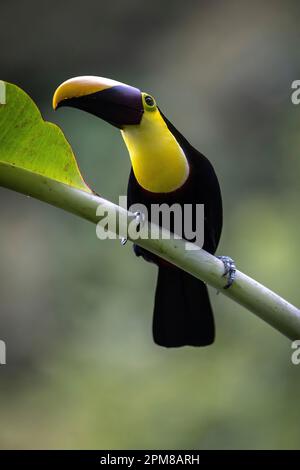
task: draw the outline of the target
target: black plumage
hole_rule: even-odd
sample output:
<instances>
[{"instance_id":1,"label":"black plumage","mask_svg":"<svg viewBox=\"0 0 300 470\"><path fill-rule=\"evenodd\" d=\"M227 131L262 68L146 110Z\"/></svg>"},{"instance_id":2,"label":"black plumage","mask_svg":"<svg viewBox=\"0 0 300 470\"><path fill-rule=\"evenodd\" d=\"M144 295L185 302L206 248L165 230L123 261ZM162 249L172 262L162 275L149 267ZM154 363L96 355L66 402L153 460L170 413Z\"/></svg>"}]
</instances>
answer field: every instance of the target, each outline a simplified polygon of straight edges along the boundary
<instances>
[{"instance_id":1,"label":"black plumage","mask_svg":"<svg viewBox=\"0 0 300 470\"><path fill-rule=\"evenodd\" d=\"M143 249L135 245L136 256L143 256L146 261L152 261L158 265L158 275L155 299L153 322L153 333L154 341L161 346L176 347L187 345L196 346L204 346L210 344L214 341L215 331L213 315L207 289L203 282ZM204 243L203 248L210 253L214 254L218 245L222 228L222 205L221 194L218 180L212 165L201 153L192 147L189 143L161 113L169 129L184 152L190 168L189 177L181 188L169 193L153 193L141 188L131 169L128 186L128 207L137 203L142 203L147 207L150 219L150 205L166 203L170 205L175 203L184 204L204 204L205 221L204 230Z\"/></svg>"}]
</instances>

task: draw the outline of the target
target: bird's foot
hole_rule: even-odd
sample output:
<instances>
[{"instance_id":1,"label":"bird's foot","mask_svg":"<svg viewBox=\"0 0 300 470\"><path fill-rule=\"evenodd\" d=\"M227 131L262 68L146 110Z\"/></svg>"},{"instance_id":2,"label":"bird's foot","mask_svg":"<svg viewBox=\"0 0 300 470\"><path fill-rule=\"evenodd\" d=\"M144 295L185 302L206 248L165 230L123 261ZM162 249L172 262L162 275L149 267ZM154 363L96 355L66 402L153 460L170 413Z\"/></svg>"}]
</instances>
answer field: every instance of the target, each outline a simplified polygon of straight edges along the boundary
<instances>
[{"instance_id":1,"label":"bird's foot","mask_svg":"<svg viewBox=\"0 0 300 470\"><path fill-rule=\"evenodd\" d=\"M139 232L143 226L145 222L145 215L141 212L139 211L134 213L136 225L136 231ZM123 246L127 243L128 239L126 237L122 237L120 241L121 245Z\"/></svg>"},{"instance_id":2,"label":"bird's foot","mask_svg":"<svg viewBox=\"0 0 300 470\"><path fill-rule=\"evenodd\" d=\"M227 276L227 283L224 288L224 289L228 289L233 283L236 277L236 267L234 262L233 259L227 256L218 256L217 258L221 260L223 262L224 268L224 272L223 277Z\"/></svg>"},{"instance_id":3,"label":"bird's foot","mask_svg":"<svg viewBox=\"0 0 300 470\"><path fill-rule=\"evenodd\" d=\"M134 213L136 224L137 224L136 227L137 232L139 232L143 226L145 222L145 216L143 212L138 211Z\"/></svg>"}]
</instances>

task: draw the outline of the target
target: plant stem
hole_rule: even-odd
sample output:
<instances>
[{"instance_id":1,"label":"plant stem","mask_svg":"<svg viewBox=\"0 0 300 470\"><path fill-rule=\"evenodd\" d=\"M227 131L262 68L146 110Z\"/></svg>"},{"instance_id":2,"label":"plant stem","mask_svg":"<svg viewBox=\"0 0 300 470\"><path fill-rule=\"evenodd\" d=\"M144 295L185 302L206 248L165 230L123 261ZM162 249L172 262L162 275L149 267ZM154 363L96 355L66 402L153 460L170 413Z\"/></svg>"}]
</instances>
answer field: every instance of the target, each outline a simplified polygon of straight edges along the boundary
<instances>
[{"instance_id":1,"label":"plant stem","mask_svg":"<svg viewBox=\"0 0 300 470\"><path fill-rule=\"evenodd\" d=\"M224 290L226 279L222 277L224 269L223 263L214 256L201 249L195 250L186 250L188 242L181 239L162 239L160 236L158 240L152 238L134 240L137 244L170 262L219 290L223 294L245 307L292 340L300 339L300 310L264 286L239 271L236 272L236 279L233 285L228 289ZM95 213L100 204L105 210L115 211L118 221L120 216L127 218L129 224L134 216L122 208L106 200L91 192L82 191L37 174L0 162L0 185L38 199L77 215L94 223L98 223L100 219ZM119 225L117 224L116 232L119 236Z\"/></svg>"}]
</instances>

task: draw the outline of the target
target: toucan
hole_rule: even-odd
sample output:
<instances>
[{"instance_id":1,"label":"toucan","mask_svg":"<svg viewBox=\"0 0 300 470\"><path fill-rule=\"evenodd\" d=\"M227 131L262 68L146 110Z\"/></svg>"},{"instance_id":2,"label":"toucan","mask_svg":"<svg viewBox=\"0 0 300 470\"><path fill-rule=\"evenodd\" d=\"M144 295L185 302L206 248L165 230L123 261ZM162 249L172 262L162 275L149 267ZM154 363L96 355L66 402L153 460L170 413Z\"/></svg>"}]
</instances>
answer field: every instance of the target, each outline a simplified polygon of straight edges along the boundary
<instances>
[{"instance_id":1,"label":"toucan","mask_svg":"<svg viewBox=\"0 0 300 470\"><path fill-rule=\"evenodd\" d=\"M136 88L114 80L93 76L80 76L65 81L56 90L53 97L53 109L66 106L80 109L99 117L120 130L129 153L131 164L127 196L128 208L133 204L141 204L150 209L152 204L188 204L194 207L198 204L204 204L204 249L213 255L216 251L222 230L222 202L219 182L213 167L209 160L192 146L164 115L153 96ZM201 281L134 244L135 255L141 256L147 261L154 262L158 267L158 274L154 305L153 326L153 336L155 343L163 347L204 346L213 343L215 336L215 327L212 309L206 285ZM227 288L233 282L234 266L225 267L225 273L229 275Z\"/></svg>"}]
</instances>

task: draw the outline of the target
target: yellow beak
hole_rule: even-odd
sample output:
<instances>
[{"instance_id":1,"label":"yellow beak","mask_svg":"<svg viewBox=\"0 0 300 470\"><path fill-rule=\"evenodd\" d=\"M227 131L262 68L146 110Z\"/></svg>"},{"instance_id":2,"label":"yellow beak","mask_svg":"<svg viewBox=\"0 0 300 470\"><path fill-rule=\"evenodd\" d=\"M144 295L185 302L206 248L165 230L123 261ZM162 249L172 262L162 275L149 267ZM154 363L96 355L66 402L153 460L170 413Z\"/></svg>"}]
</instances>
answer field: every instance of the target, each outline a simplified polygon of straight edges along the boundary
<instances>
[{"instance_id":1,"label":"yellow beak","mask_svg":"<svg viewBox=\"0 0 300 470\"><path fill-rule=\"evenodd\" d=\"M81 76L72 78L62 83L56 90L54 94L52 103L54 111L62 101L73 98L77 98L101 91L112 87L121 85L126 86L122 83L117 81L101 77L93 76Z\"/></svg>"},{"instance_id":2,"label":"yellow beak","mask_svg":"<svg viewBox=\"0 0 300 470\"><path fill-rule=\"evenodd\" d=\"M55 92L53 98L53 106L54 110L59 107L66 106L76 108L85 111L102 119L120 129L127 125L136 125L140 123L143 113L142 95L140 90L117 81L101 77L91 76L81 76L67 80L60 85Z\"/></svg>"}]
</instances>

